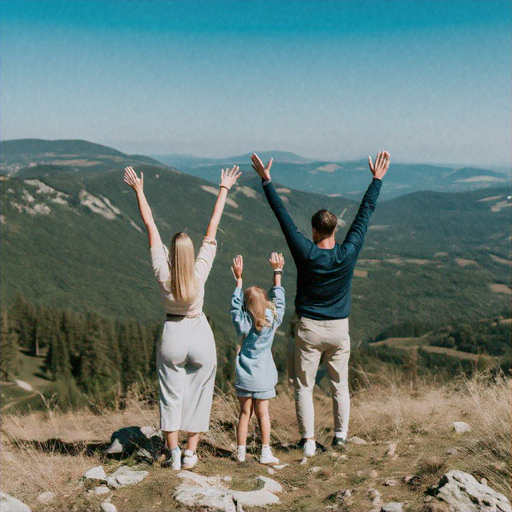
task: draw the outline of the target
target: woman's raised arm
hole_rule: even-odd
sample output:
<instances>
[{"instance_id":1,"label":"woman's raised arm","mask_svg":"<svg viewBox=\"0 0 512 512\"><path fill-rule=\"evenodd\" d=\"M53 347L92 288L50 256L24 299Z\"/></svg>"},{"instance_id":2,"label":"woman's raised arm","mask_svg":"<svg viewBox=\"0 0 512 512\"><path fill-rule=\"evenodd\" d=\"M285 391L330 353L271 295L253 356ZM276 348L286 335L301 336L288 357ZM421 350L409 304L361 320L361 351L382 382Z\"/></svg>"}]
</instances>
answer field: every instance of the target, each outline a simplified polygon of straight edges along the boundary
<instances>
[{"instance_id":1,"label":"woman's raised arm","mask_svg":"<svg viewBox=\"0 0 512 512\"><path fill-rule=\"evenodd\" d=\"M217 229L223 212L228 192L233 185L242 174L239 170L239 167L235 165L230 169L222 169L221 174L221 180L220 187L216 203L206 233L206 238L212 239L216 238Z\"/></svg>"},{"instance_id":2,"label":"woman's raised arm","mask_svg":"<svg viewBox=\"0 0 512 512\"><path fill-rule=\"evenodd\" d=\"M141 173L141 177L139 178L132 167L125 167L124 182L135 191L141 217L147 229L149 244L152 247L162 243L159 232L154 221L151 209L144 194L143 187L143 173Z\"/></svg>"}]
</instances>

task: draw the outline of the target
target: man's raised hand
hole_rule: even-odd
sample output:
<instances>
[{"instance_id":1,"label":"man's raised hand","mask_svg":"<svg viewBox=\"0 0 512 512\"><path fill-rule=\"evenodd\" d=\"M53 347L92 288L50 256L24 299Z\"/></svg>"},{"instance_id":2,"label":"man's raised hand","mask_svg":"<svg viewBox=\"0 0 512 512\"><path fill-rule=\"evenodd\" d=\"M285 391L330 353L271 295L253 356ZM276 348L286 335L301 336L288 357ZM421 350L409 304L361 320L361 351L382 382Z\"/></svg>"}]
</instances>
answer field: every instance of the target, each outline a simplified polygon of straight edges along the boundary
<instances>
[{"instance_id":1,"label":"man's raised hand","mask_svg":"<svg viewBox=\"0 0 512 512\"><path fill-rule=\"evenodd\" d=\"M269 261L270 264L274 270L282 270L284 266L284 258L282 254L283 253L272 252Z\"/></svg>"},{"instance_id":2,"label":"man's raised hand","mask_svg":"<svg viewBox=\"0 0 512 512\"><path fill-rule=\"evenodd\" d=\"M252 166L253 168L263 180L270 180L270 170L273 162L273 158L271 158L266 167L256 153L251 154Z\"/></svg>"},{"instance_id":3,"label":"man's raised hand","mask_svg":"<svg viewBox=\"0 0 512 512\"><path fill-rule=\"evenodd\" d=\"M131 187L135 192L143 191L143 173L141 173L141 177L138 178L136 173L132 167L125 167L124 181L127 185Z\"/></svg>"},{"instance_id":4,"label":"man's raised hand","mask_svg":"<svg viewBox=\"0 0 512 512\"><path fill-rule=\"evenodd\" d=\"M390 155L387 151L383 151L378 153L374 165L372 161L371 156L368 157L370 170L375 178L382 179L386 173L389 167L390 161Z\"/></svg>"}]
</instances>

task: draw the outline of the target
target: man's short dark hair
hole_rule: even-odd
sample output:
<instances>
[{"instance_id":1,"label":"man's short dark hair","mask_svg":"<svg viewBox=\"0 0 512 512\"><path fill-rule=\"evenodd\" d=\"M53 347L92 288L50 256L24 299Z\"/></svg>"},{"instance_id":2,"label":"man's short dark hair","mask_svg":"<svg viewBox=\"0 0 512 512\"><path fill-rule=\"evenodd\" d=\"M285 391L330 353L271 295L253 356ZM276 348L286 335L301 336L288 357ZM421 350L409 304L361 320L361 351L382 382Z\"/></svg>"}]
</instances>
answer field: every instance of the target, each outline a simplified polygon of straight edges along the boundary
<instances>
[{"instance_id":1,"label":"man's short dark hair","mask_svg":"<svg viewBox=\"0 0 512 512\"><path fill-rule=\"evenodd\" d=\"M334 214L327 210L323 209L318 211L312 216L311 221L312 226L318 233L322 235L329 236L333 233L337 225L337 218Z\"/></svg>"}]
</instances>

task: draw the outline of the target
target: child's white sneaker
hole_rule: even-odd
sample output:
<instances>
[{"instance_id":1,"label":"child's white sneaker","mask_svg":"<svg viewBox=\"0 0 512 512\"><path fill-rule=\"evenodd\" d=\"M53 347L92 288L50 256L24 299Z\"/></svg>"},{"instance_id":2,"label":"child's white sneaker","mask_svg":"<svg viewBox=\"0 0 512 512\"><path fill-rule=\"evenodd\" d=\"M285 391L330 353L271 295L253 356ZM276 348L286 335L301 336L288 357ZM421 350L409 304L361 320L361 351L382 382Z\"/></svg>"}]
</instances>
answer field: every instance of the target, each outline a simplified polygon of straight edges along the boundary
<instances>
[{"instance_id":1,"label":"child's white sneaker","mask_svg":"<svg viewBox=\"0 0 512 512\"><path fill-rule=\"evenodd\" d=\"M192 450L185 449L183 459L181 467L183 469L191 469L196 465L198 461L198 457L196 453L191 451Z\"/></svg>"},{"instance_id":2,"label":"child's white sneaker","mask_svg":"<svg viewBox=\"0 0 512 512\"><path fill-rule=\"evenodd\" d=\"M166 467L166 468L170 467L174 470L180 470L181 468L181 451L179 447L177 447L172 450L170 450L169 454L165 461L162 463L162 467Z\"/></svg>"},{"instance_id":3,"label":"child's white sneaker","mask_svg":"<svg viewBox=\"0 0 512 512\"><path fill-rule=\"evenodd\" d=\"M263 455L260 458L260 463L262 464L271 465L275 465L279 464L280 460L271 454Z\"/></svg>"},{"instance_id":4,"label":"child's white sneaker","mask_svg":"<svg viewBox=\"0 0 512 512\"><path fill-rule=\"evenodd\" d=\"M313 457L316 453L316 441L313 439L307 439L304 444L303 448L304 452L305 457Z\"/></svg>"},{"instance_id":5,"label":"child's white sneaker","mask_svg":"<svg viewBox=\"0 0 512 512\"><path fill-rule=\"evenodd\" d=\"M260 460L261 465L262 464L273 465L279 464L279 459L273 456L269 445L263 445Z\"/></svg>"},{"instance_id":6,"label":"child's white sneaker","mask_svg":"<svg viewBox=\"0 0 512 512\"><path fill-rule=\"evenodd\" d=\"M238 462L245 462L246 458L246 446L240 445L238 446L237 447L237 458Z\"/></svg>"}]
</instances>

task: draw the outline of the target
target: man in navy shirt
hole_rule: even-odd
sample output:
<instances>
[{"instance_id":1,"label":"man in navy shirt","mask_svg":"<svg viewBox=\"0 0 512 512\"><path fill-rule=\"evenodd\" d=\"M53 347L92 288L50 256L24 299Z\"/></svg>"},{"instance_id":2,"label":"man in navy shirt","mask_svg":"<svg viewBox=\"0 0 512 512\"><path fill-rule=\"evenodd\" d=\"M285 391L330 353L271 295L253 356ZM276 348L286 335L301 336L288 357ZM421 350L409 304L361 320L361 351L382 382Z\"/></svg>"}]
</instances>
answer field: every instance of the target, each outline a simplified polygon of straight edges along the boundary
<instances>
[{"instance_id":1,"label":"man in navy shirt","mask_svg":"<svg viewBox=\"0 0 512 512\"><path fill-rule=\"evenodd\" d=\"M348 362L350 354L350 342L348 322L351 300L351 287L354 269L382 184L382 179L389 166L389 153L385 151L379 153L374 164L369 156L369 165L373 178L364 196L358 212L342 244L337 244L335 240L337 217L327 210L320 210L311 217L313 242L300 233L274 188L270 174L273 159L265 166L256 154L251 155L252 166L261 177L265 194L282 230L297 268L297 282L295 307L298 318L294 359L295 374L294 381L297 418L306 456L314 456L316 449L314 425L313 389L320 360L325 363L333 392L333 408L335 431L333 446L342 446L346 442L350 409L350 401L348 389Z\"/></svg>"}]
</instances>

